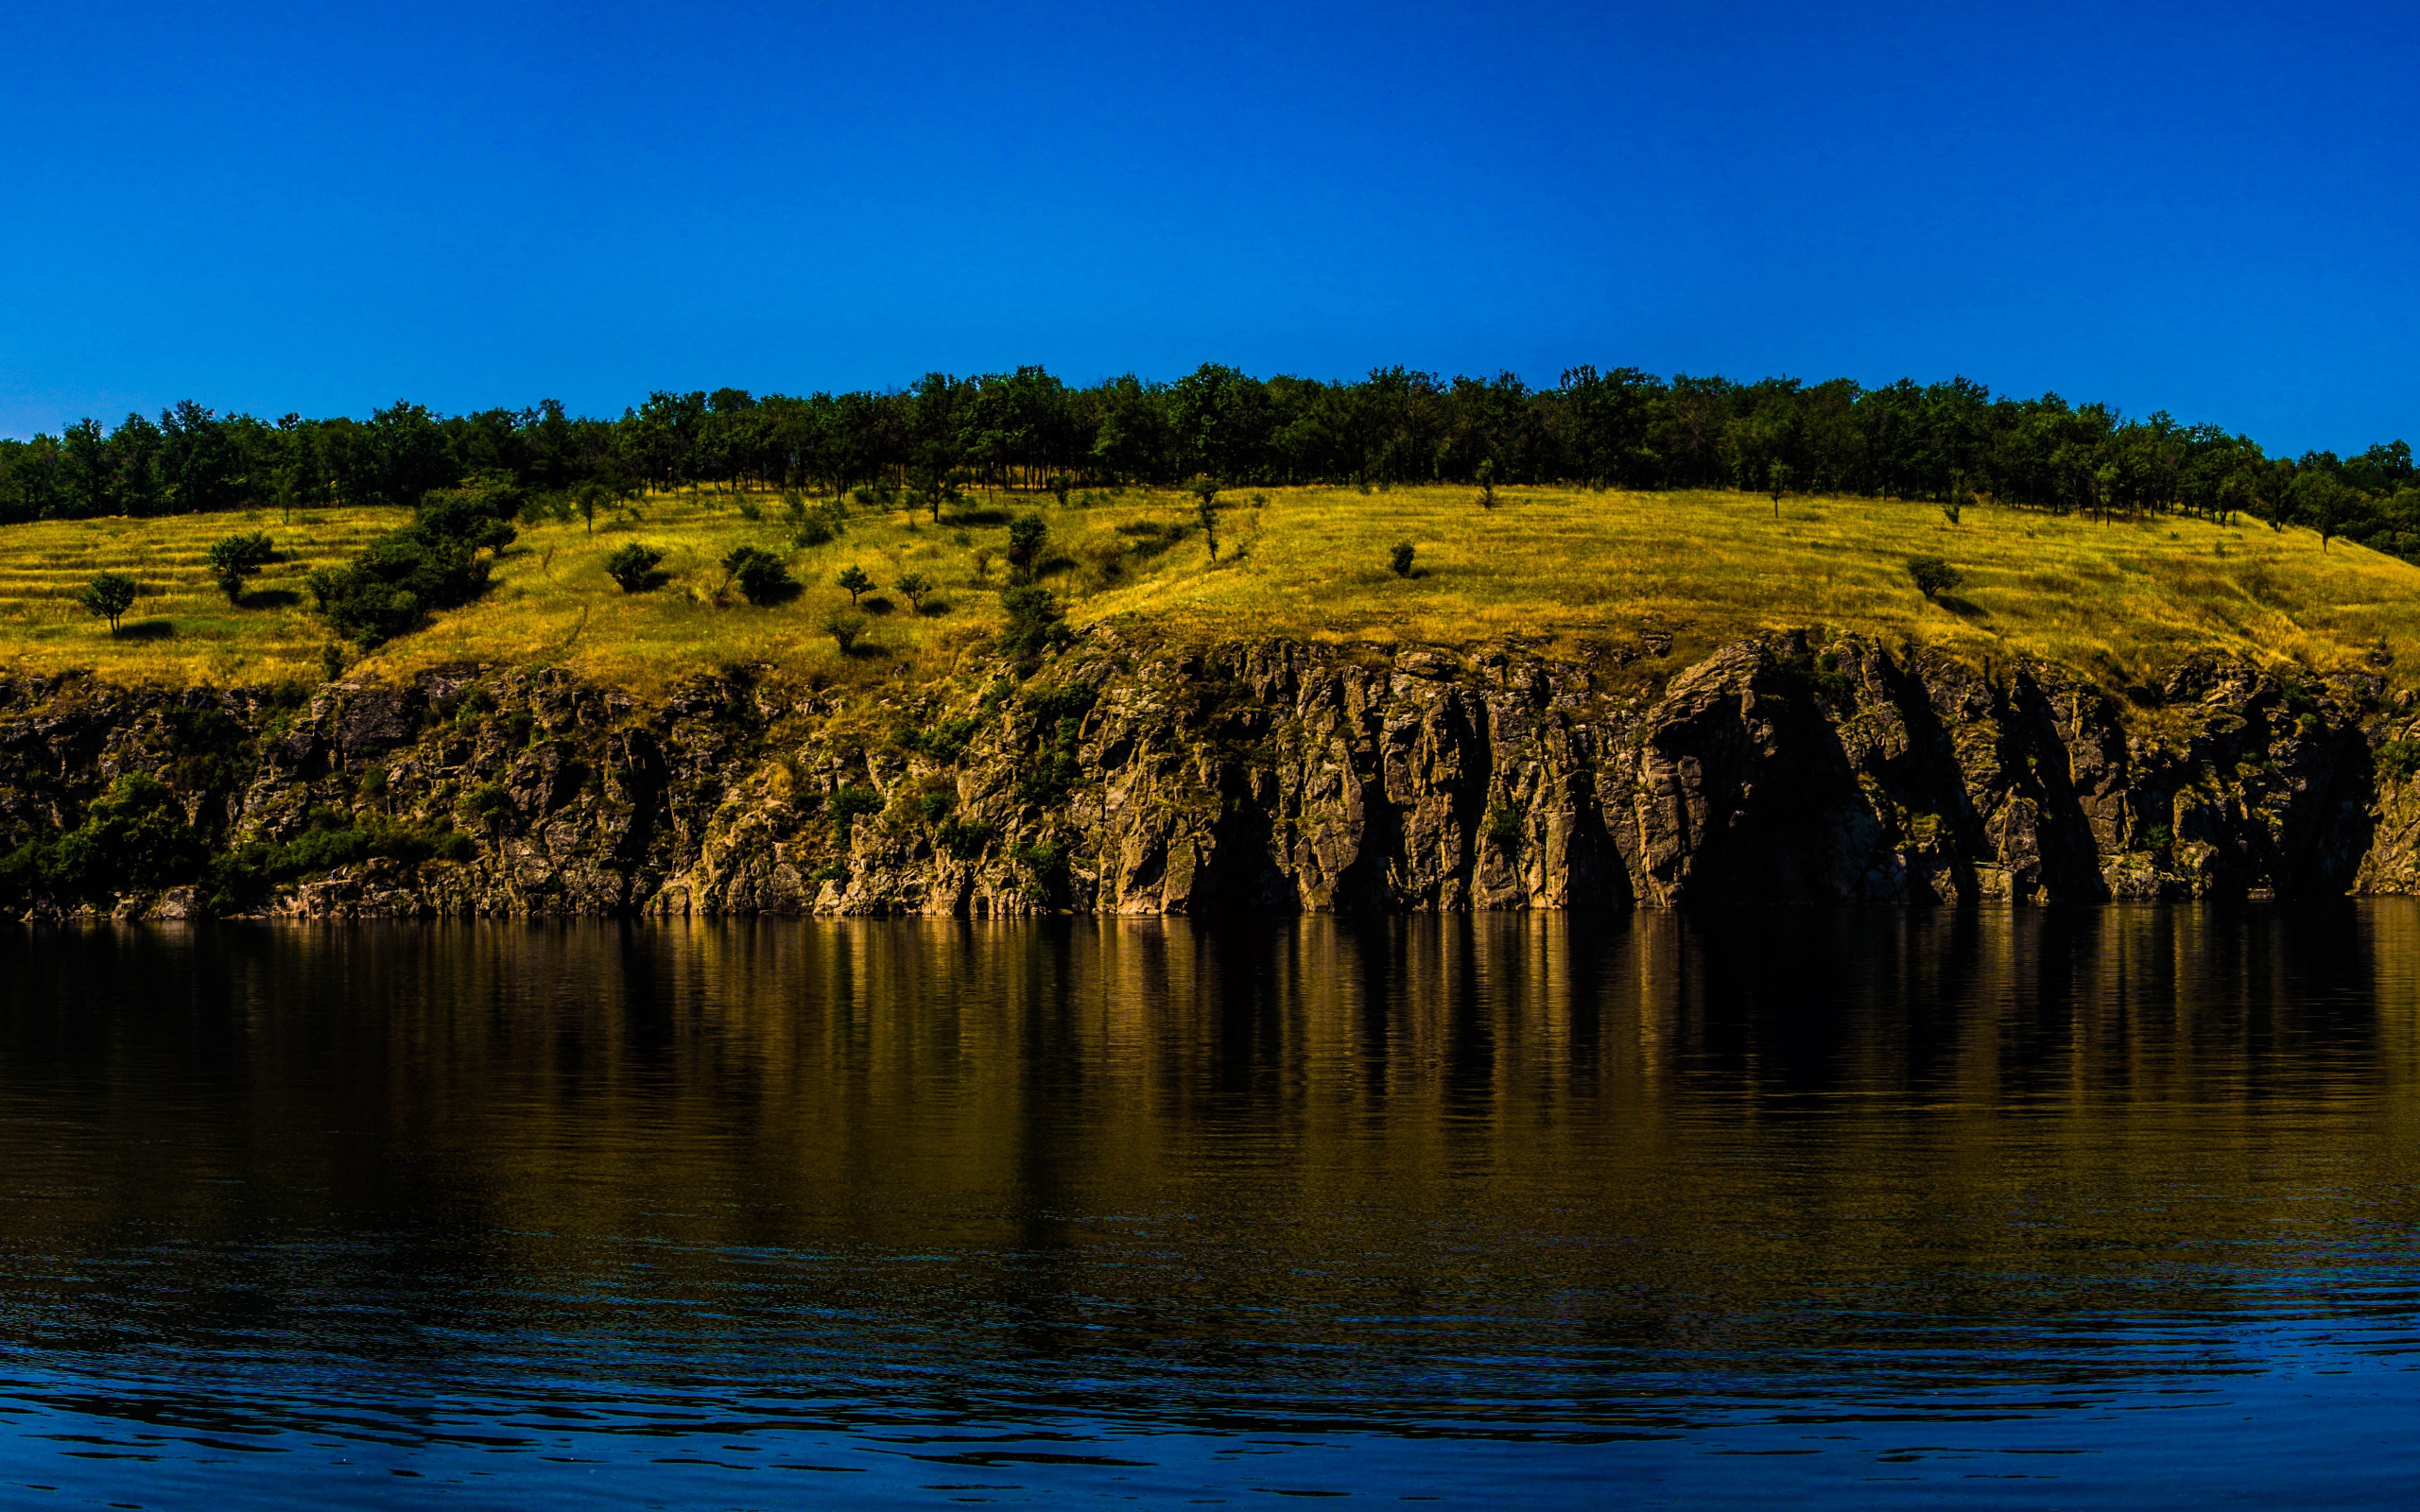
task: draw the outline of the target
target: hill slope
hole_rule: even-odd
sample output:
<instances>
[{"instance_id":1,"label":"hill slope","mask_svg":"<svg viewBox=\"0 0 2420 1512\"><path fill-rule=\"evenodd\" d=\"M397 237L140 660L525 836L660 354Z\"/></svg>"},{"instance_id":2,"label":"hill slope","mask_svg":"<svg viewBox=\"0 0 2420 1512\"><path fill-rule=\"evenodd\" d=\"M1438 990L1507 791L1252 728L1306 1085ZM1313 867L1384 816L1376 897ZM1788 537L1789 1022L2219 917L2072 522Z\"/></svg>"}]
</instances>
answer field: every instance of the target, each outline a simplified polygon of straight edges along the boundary
<instances>
[{"instance_id":1,"label":"hill slope","mask_svg":"<svg viewBox=\"0 0 2420 1512\"><path fill-rule=\"evenodd\" d=\"M1748 495L1505 489L1490 511L1464 487L1372 491L1312 488L1222 495L1214 563L1187 494L1136 490L1061 507L1045 495L970 500L937 525L897 509L856 508L839 540L801 550L777 497L702 491L649 495L628 520L525 524L486 598L382 649L354 676L402 677L441 663L549 664L644 692L723 664L761 664L843 682L928 676L995 627L1009 519L1032 509L1049 524L1049 584L1080 624L1129 615L1179 639L1350 641L1461 645L1514 636L1564 644L1671 635L1678 663L1764 628L1831 627L1976 662L2022 656L2066 666L2113 688L2134 683L2198 650L2325 668L2408 660L2420 648L2420 568L2302 529L2165 517L2120 524L1977 505L1954 525L1930 503ZM237 515L35 524L0 529L0 667L26 673L85 667L115 681L223 685L320 679L325 633L302 580L404 519L399 511L327 509L279 520ZM806 586L799 598L772 608L714 606L722 555L742 542L780 551ZM213 587L202 558L209 541L236 529L268 531L284 555L233 607ZM870 644L844 659L819 626L849 598L832 580L853 563L873 576ZM74 606L76 589L104 568L132 573L147 590L118 636ZM667 583L654 593L623 594L602 570L609 552L634 539L664 550ZM1916 592L1905 565L1913 555L1946 558L1964 580L1934 604ZM912 571L938 585L926 613L913 613L892 585ZM1400 541L1416 548L1411 576L1390 571L1388 551Z\"/></svg>"}]
</instances>

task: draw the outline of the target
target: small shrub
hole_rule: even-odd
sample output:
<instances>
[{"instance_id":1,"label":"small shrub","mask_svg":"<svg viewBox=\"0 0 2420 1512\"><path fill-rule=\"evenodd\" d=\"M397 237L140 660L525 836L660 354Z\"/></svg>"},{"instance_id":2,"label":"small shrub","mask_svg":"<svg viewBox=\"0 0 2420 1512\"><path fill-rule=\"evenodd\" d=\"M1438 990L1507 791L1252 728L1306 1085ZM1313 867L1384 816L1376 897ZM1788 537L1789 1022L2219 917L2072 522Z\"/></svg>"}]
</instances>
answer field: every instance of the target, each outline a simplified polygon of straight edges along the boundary
<instances>
[{"instance_id":1,"label":"small shrub","mask_svg":"<svg viewBox=\"0 0 2420 1512\"><path fill-rule=\"evenodd\" d=\"M1077 749L1083 716L1094 707L1098 696L1092 689L1080 683L1064 683L1053 687L1028 691L1020 700L1034 716L1041 749L1026 770L1017 791L1022 802L1047 804L1062 799L1082 775Z\"/></svg>"},{"instance_id":2,"label":"small shrub","mask_svg":"<svg viewBox=\"0 0 2420 1512\"><path fill-rule=\"evenodd\" d=\"M852 839L855 821L861 816L879 813L885 805L880 796L870 789L852 785L843 787L832 796L827 805L836 839L845 845Z\"/></svg>"},{"instance_id":3,"label":"small shrub","mask_svg":"<svg viewBox=\"0 0 2420 1512\"><path fill-rule=\"evenodd\" d=\"M1937 600L1941 593L1955 589L1963 581L1962 574L1945 559L1937 557L1914 557L1908 559L1907 571L1927 600Z\"/></svg>"},{"instance_id":4,"label":"small shrub","mask_svg":"<svg viewBox=\"0 0 2420 1512\"><path fill-rule=\"evenodd\" d=\"M510 796L500 784L492 782L476 785L464 795L459 805L462 812L475 818L487 819L508 812L512 807Z\"/></svg>"},{"instance_id":5,"label":"small shrub","mask_svg":"<svg viewBox=\"0 0 2420 1512\"><path fill-rule=\"evenodd\" d=\"M737 512L742 520L749 523L759 523L763 518L763 510L753 500L740 502Z\"/></svg>"},{"instance_id":6,"label":"small shrub","mask_svg":"<svg viewBox=\"0 0 2420 1512\"><path fill-rule=\"evenodd\" d=\"M1021 657L1037 657L1047 648L1064 644L1071 638L1052 593L1042 588L1029 586L1011 589L1002 593L999 601L1008 620L998 639L1002 648Z\"/></svg>"},{"instance_id":7,"label":"small shrub","mask_svg":"<svg viewBox=\"0 0 2420 1512\"><path fill-rule=\"evenodd\" d=\"M1483 820L1482 834L1501 847L1511 848L1520 839L1523 826L1522 815L1512 804L1499 800L1490 805Z\"/></svg>"},{"instance_id":8,"label":"small shrub","mask_svg":"<svg viewBox=\"0 0 2420 1512\"><path fill-rule=\"evenodd\" d=\"M935 838L937 847L957 861L969 861L977 858L993 837L993 826L977 821L963 821L953 818L944 821L937 829Z\"/></svg>"},{"instance_id":9,"label":"small shrub","mask_svg":"<svg viewBox=\"0 0 2420 1512\"><path fill-rule=\"evenodd\" d=\"M1039 841L1015 848L1010 853L1012 863L1046 886L1053 885L1064 877L1069 858L1069 849L1064 843Z\"/></svg>"},{"instance_id":10,"label":"small shrub","mask_svg":"<svg viewBox=\"0 0 2420 1512\"><path fill-rule=\"evenodd\" d=\"M910 572L901 576L895 585L899 593L910 602L912 611L919 614L923 612L925 599L933 592L934 584L920 573Z\"/></svg>"},{"instance_id":11,"label":"small shrub","mask_svg":"<svg viewBox=\"0 0 2420 1512\"><path fill-rule=\"evenodd\" d=\"M644 592L656 586L660 580L655 570L663 558L662 551L635 542L630 542L619 547L606 558L605 569L625 593Z\"/></svg>"},{"instance_id":12,"label":"small shrub","mask_svg":"<svg viewBox=\"0 0 2420 1512\"><path fill-rule=\"evenodd\" d=\"M1390 564L1395 576L1407 577L1410 575L1415 556L1415 549L1409 542L1400 542L1392 548L1390 556Z\"/></svg>"},{"instance_id":13,"label":"small shrub","mask_svg":"<svg viewBox=\"0 0 2420 1512\"><path fill-rule=\"evenodd\" d=\"M2402 739L2391 739L2382 743L2373 753L2374 765L2378 774L2393 782L2405 782L2420 771L2420 743Z\"/></svg>"},{"instance_id":14,"label":"small shrub","mask_svg":"<svg viewBox=\"0 0 2420 1512\"><path fill-rule=\"evenodd\" d=\"M808 510L802 501L792 512L797 524L792 540L795 545L802 548L821 547L846 532L845 512L836 504L827 504Z\"/></svg>"},{"instance_id":15,"label":"small shrub","mask_svg":"<svg viewBox=\"0 0 2420 1512\"><path fill-rule=\"evenodd\" d=\"M852 610L835 610L824 616L821 626L835 641L838 650L844 656L853 653L862 639L868 624L864 616Z\"/></svg>"},{"instance_id":16,"label":"small shrub","mask_svg":"<svg viewBox=\"0 0 2420 1512\"><path fill-rule=\"evenodd\" d=\"M762 606L794 595L799 588L782 561L770 553L752 546L742 545L735 548L723 558L722 564L730 579L752 604Z\"/></svg>"},{"instance_id":17,"label":"small shrub","mask_svg":"<svg viewBox=\"0 0 2420 1512\"><path fill-rule=\"evenodd\" d=\"M953 765L961 756L968 742L979 726L979 721L971 715L943 721L911 736L908 743L910 747L937 762Z\"/></svg>"}]
</instances>

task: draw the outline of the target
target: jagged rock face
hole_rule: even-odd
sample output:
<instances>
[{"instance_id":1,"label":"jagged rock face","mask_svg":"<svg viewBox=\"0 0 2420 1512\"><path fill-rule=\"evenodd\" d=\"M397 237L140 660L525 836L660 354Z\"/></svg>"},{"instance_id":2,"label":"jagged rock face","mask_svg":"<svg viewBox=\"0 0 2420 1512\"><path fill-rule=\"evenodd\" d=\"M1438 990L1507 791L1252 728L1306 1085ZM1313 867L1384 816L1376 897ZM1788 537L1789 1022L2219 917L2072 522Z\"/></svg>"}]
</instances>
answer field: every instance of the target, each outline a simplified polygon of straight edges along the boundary
<instances>
[{"instance_id":1,"label":"jagged rock face","mask_svg":"<svg viewBox=\"0 0 2420 1512\"><path fill-rule=\"evenodd\" d=\"M1213 909L1426 910L1748 902L2009 902L2410 891L2420 887L2420 791L2372 748L2410 734L2368 674L2283 680L2238 663L2189 662L2133 708L2054 668L1909 660L1853 637L1812 649L1800 637L1735 644L1662 680L1629 656L1581 662L1499 649L1470 656L1265 643L1170 649L1099 628L1031 669L993 664L954 684L875 699L702 678L657 706L561 674L455 669L401 688L329 685L296 706L258 690L171 694L51 679L0 687L0 833L9 843L70 825L120 772L159 774L216 845L279 841L364 817L464 826L478 841L467 861L372 859L283 885L264 910L314 917L409 914L1201 912ZM177 888L117 902L118 913L192 914L197 894ZM36 898L31 913L109 911Z\"/></svg>"}]
</instances>

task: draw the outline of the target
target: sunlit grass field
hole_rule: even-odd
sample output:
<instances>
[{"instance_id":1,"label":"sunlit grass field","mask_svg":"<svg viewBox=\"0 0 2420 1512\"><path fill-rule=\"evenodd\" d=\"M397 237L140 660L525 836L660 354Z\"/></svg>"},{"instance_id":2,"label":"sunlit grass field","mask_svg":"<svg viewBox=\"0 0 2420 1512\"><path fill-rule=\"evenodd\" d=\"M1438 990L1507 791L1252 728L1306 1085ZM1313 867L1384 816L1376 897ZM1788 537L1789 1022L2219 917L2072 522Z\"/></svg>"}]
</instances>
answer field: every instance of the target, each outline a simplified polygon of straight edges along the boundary
<instances>
[{"instance_id":1,"label":"sunlit grass field","mask_svg":"<svg viewBox=\"0 0 2420 1512\"><path fill-rule=\"evenodd\" d=\"M1135 490L1062 507L1046 496L973 496L938 524L904 510L854 507L843 536L799 549L777 496L687 490L637 500L632 518L524 525L486 597L364 659L354 675L401 675L437 662L550 663L644 690L735 662L856 681L938 674L996 626L1009 518L1036 509L1051 529L1046 577L1079 624L1120 615L1178 638L1263 637L1466 644L1515 635L1564 644L1671 634L1676 660L1763 627L1831 627L1981 657L2037 656L2115 681L2139 678L2194 649L2213 648L2325 667L2365 662L2379 648L2420 667L2420 568L2304 530L2169 519L2108 524L1979 504L1953 525L1933 504L1858 499L1764 496L1512 489L1484 510L1469 488L1239 490L1221 496L1219 559L1210 559L1189 494ZM320 677L326 634L302 579L405 519L400 511L332 509L305 513L52 523L0 528L0 671L90 668L116 679L224 684ZM714 603L723 554L744 542L783 554L805 589L787 604ZM284 556L232 607L211 581L202 554L219 535L266 529ZM74 605L76 590L100 570L128 571L147 587L118 635ZM844 658L821 623L849 599L832 579L850 564L873 576L867 644ZM604 557L630 540L665 551L661 589L626 595L603 572ZM1965 579L1935 604L1916 592L1905 565L1915 555L1945 557ZM909 571L937 584L920 615L893 587ZM1416 548L1411 576L1391 572L1388 552L1399 541Z\"/></svg>"}]
</instances>

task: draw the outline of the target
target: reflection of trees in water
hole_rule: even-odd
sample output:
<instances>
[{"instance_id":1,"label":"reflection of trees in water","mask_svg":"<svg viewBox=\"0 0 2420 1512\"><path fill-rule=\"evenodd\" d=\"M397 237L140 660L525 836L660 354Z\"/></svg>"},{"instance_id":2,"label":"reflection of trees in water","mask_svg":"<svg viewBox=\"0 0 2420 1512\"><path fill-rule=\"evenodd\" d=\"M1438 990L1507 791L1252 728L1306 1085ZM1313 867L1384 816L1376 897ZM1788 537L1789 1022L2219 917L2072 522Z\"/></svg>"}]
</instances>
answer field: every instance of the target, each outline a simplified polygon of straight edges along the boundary
<instances>
[{"instance_id":1,"label":"reflection of trees in water","mask_svg":"<svg viewBox=\"0 0 2420 1512\"><path fill-rule=\"evenodd\" d=\"M1920 1369L1957 1373L2069 1336L2059 1370L2098 1356L2087 1323L2241 1311L2246 1279L2332 1264L2413 1214L2368 1174L2400 1169L2412 1123L2414 907L2388 902L2308 909L1812 910L1472 918L392 926L20 935L0 948L16 1005L0 1022L0 1194L11 1194L6 1313L62 1337L196 1340L301 1330L337 1349L410 1357L475 1353L506 1337L658 1337L731 1349L753 1370L1111 1358L1182 1395L1392 1373L1402 1391L1500 1406L1518 1355L1553 1366L1529 1391L1636 1396L1638 1371L1852 1367L1839 1349L1927 1350Z\"/></svg>"}]
</instances>

